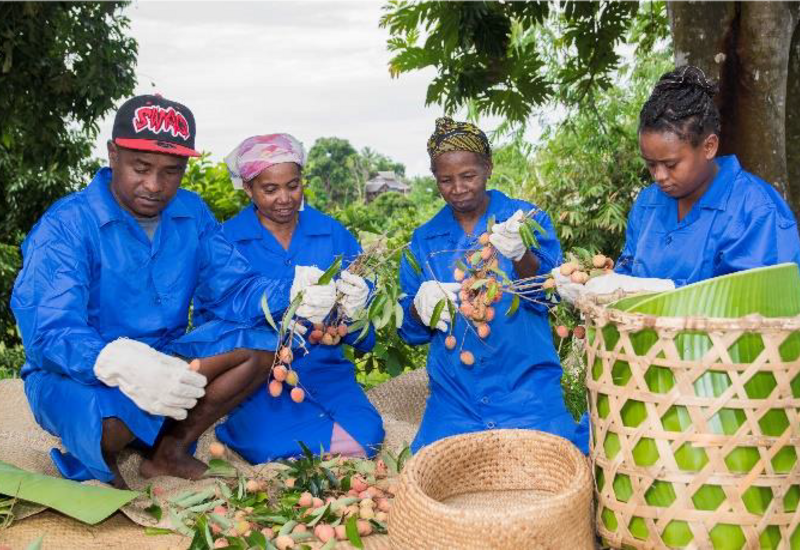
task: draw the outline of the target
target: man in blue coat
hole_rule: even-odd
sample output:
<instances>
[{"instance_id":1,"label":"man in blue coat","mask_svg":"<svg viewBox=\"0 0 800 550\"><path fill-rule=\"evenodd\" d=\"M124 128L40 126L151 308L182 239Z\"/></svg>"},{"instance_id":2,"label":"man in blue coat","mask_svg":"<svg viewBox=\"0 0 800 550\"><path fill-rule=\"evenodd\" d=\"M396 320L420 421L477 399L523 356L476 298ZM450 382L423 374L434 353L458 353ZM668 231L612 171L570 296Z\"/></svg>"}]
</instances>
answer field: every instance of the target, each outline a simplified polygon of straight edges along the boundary
<instances>
[{"instance_id":1,"label":"man in blue coat","mask_svg":"<svg viewBox=\"0 0 800 550\"><path fill-rule=\"evenodd\" d=\"M38 424L61 439L67 453L55 449L50 453L60 472L69 479L97 479L123 486L116 463L118 452L135 441L149 452L140 469L143 476L172 475L187 478L200 478L208 467L191 455L194 442L209 427L267 380L276 343L275 334L265 328L260 302L265 293L272 312L288 307L291 281L276 286L276 281L258 276L225 237L220 226L199 196L179 188L189 157L194 156L195 125L192 113L184 106L157 96L136 96L120 106L108 146L110 168L102 168L87 187L60 200L45 213L22 244L24 264L15 284L11 305L21 330L27 360L22 370L26 394ZM327 313L333 305L336 290L317 285L307 288L297 315ZM185 333L192 296L201 297L216 319Z\"/></svg>"}]
</instances>

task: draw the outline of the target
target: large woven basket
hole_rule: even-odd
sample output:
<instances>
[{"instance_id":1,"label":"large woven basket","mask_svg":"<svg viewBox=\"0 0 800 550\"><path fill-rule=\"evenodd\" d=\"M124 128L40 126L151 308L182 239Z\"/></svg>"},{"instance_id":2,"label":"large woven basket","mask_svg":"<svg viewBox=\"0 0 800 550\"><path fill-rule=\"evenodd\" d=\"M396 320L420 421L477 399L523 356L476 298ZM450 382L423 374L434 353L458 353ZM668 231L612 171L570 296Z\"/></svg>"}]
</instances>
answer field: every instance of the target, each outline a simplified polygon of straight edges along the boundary
<instances>
[{"instance_id":1,"label":"large woven basket","mask_svg":"<svg viewBox=\"0 0 800 550\"><path fill-rule=\"evenodd\" d=\"M799 318L765 318L755 314L736 319L650 316L603 307L597 300L589 299L579 304L587 319L587 384L592 427L591 457L595 471L597 498L596 524L599 533L612 547L654 548L681 547L723 550L743 548L800 548L800 472L796 467L800 431Z\"/></svg>"},{"instance_id":2,"label":"large woven basket","mask_svg":"<svg viewBox=\"0 0 800 550\"><path fill-rule=\"evenodd\" d=\"M580 550L593 548L591 472L586 458L574 445L560 437L531 430L494 430L450 437L422 449L407 465L402 475L398 494L391 510L388 525L391 545L398 550L527 549Z\"/></svg>"}]
</instances>

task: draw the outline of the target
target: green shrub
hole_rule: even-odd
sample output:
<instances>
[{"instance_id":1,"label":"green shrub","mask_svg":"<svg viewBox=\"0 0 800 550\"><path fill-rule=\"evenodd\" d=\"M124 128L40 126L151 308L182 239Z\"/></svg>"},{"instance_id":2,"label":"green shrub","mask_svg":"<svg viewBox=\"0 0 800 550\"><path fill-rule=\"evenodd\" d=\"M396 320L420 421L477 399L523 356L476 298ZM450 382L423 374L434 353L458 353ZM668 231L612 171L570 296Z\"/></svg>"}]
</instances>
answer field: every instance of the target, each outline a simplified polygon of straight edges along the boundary
<instances>
[{"instance_id":1,"label":"green shrub","mask_svg":"<svg viewBox=\"0 0 800 550\"><path fill-rule=\"evenodd\" d=\"M4 344L0 342L0 379L11 378L15 378L19 376L19 372L25 361L25 355L23 347L19 345L8 347Z\"/></svg>"}]
</instances>

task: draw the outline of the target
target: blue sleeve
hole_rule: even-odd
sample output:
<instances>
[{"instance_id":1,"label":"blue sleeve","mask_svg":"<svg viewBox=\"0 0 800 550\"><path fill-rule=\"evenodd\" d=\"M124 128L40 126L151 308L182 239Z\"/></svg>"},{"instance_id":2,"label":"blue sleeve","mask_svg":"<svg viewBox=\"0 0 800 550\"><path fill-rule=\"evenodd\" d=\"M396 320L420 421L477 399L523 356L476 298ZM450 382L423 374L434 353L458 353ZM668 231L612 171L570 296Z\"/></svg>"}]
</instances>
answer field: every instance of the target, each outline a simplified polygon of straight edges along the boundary
<instances>
[{"instance_id":1,"label":"blue sleeve","mask_svg":"<svg viewBox=\"0 0 800 550\"><path fill-rule=\"evenodd\" d=\"M798 261L800 254L800 244L795 224L785 229L791 229L787 232L782 226L780 217L772 205L758 207L748 214L732 238L723 243L715 259L715 275L722 275L758 267L773 265L783 262Z\"/></svg>"},{"instance_id":2,"label":"blue sleeve","mask_svg":"<svg viewBox=\"0 0 800 550\"><path fill-rule=\"evenodd\" d=\"M362 249L355 237L342 226L341 230L343 242L341 248L343 255L343 269L347 269L352 262L362 253ZM376 341L376 336L374 327L370 324L368 331L364 338L357 342L356 341L361 334L361 330L348 333L342 340L343 343L349 345L362 352L370 352L374 348ZM374 287L368 280L367 283L370 288L371 293Z\"/></svg>"},{"instance_id":3,"label":"blue sleeve","mask_svg":"<svg viewBox=\"0 0 800 550\"><path fill-rule=\"evenodd\" d=\"M204 204L201 216L199 273L196 295L205 309L213 313L216 317L235 322L260 320L264 319L261 303L262 296L266 295L268 306L277 323L281 312L288 308L291 279L272 279L257 275L244 256L239 253L226 237L221 227Z\"/></svg>"},{"instance_id":4,"label":"blue sleeve","mask_svg":"<svg viewBox=\"0 0 800 550\"><path fill-rule=\"evenodd\" d=\"M397 331L402 340L411 345L418 345L427 343L431 341L434 333L431 329L423 324L411 312L413 301L423 281L422 275L414 270L405 257L401 257L400 266L400 285L403 296L400 300L400 304L403 310L403 323ZM425 265L415 232L410 247L410 251L416 259L420 266Z\"/></svg>"},{"instance_id":5,"label":"blue sleeve","mask_svg":"<svg viewBox=\"0 0 800 550\"><path fill-rule=\"evenodd\" d=\"M625 244L621 253L615 265L614 270L617 273L627 275L633 275L633 268L639 232L639 209L638 204L643 192L642 192L634 203L627 220Z\"/></svg>"},{"instance_id":6,"label":"blue sleeve","mask_svg":"<svg viewBox=\"0 0 800 550\"><path fill-rule=\"evenodd\" d=\"M77 231L49 216L43 219L33 230L23 246L23 267L15 283L11 300L11 306L20 329L27 358L30 363L43 369L63 375L84 384L96 384L97 380L93 370L98 354L107 343L89 323L88 308L90 288L92 250Z\"/></svg>"}]
</instances>

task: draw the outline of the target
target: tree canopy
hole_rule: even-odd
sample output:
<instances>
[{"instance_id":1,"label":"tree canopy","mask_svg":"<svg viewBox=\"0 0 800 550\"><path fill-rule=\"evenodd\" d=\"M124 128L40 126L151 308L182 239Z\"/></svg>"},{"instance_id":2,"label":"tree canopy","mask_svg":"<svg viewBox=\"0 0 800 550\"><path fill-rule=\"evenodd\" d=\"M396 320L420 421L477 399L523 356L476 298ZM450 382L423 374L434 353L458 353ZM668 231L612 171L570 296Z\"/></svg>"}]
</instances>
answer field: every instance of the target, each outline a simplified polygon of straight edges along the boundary
<instances>
[{"instance_id":1,"label":"tree canopy","mask_svg":"<svg viewBox=\"0 0 800 550\"><path fill-rule=\"evenodd\" d=\"M616 46L625 41L631 30L652 20L653 29L664 28L663 10L640 9L638 2L584 2L570 1L559 4L547 2L411 2L392 0L386 6L381 25L390 31L388 49L395 54L390 63L390 73L396 77L404 73L429 67L435 68L437 73L427 90L426 104L440 103L449 114L469 105L479 113L497 115L517 123L526 121L535 108L555 98L578 103L598 88L607 89L613 84L612 74L621 61ZM545 24L556 20L560 28L557 37L548 33ZM640 33L635 36L642 41L650 41L658 37L652 33ZM548 70L548 61L558 58L557 71Z\"/></svg>"},{"instance_id":2,"label":"tree canopy","mask_svg":"<svg viewBox=\"0 0 800 550\"><path fill-rule=\"evenodd\" d=\"M97 123L114 105L118 99L131 94L135 86L136 41L127 35L129 20L121 14L125 2L74 3L70 2L0 2L0 154L0 328L0 341L15 342L14 321L7 304L14 277L20 265L18 245L22 237L53 202L81 185L94 167L91 157L92 147L98 131Z\"/></svg>"},{"instance_id":3,"label":"tree canopy","mask_svg":"<svg viewBox=\"0 0 800 550\"><path fill-rule=\"evenodd\" d=\"M85 176L100 118L113 108L118 99L131 94L135 86L136 41L127 35L129 21L121 12L124 2L75 3L69 2L10 2L0 4L0 108L0 185L4 186L0 199L0 229L4 236L27 230L53 201L81 184Z\"/></svg>"}]
</instances>

